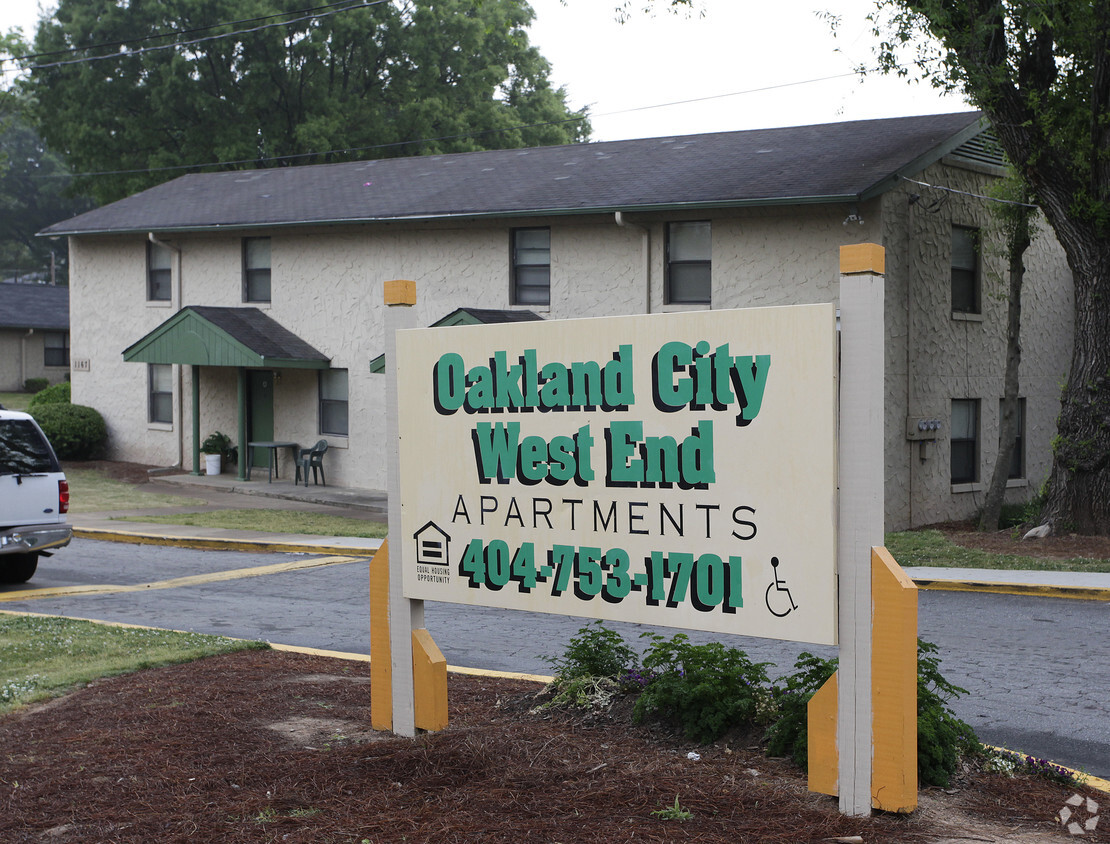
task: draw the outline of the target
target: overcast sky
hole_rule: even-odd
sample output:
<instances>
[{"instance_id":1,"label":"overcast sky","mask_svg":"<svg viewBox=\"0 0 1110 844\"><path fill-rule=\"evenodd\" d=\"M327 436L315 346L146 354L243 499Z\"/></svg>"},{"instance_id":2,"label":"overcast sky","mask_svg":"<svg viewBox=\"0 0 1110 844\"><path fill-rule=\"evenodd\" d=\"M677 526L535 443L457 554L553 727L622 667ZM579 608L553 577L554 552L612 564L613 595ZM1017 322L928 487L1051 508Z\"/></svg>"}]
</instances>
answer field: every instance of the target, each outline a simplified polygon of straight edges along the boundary
<instances>
[{"instance_id":1,"label":"overcast sky","mask_svg":"<svg viewBox=\"0 0 1110 844\"><path fill-rule=\"evenodd\" d=\"M852 72L858 65L871 63L873 39L866 18L874 0L775 0L766 4L746 0L698 0L705 14L636 14L628 23L618 23L613 12L621 0L530 0L537 14L530 38L552 65L552 82L566 87L572 108L590 107L595 141L721 131L968 110L959 97L942 97L927 86L874 76L861 81ZM5 31L19 25L29 37L34 30L40 0L3 0L0 28ZM836 38L818 12L840 15L842 22ZM647 4L634 0L633 9Z\"/></svg>"}]
</instances>

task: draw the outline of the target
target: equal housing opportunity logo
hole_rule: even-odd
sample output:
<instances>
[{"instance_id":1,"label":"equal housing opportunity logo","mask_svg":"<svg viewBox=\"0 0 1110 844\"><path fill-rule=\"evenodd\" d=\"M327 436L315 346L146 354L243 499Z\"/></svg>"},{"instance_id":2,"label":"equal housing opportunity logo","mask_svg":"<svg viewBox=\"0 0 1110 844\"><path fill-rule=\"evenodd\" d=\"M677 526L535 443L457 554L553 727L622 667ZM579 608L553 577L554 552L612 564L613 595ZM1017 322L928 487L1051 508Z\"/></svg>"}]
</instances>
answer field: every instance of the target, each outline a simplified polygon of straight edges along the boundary
<instances>
[{"instance_id":1,"label":"equal housing opportunity logo","mask_svg":"<svg viewBox=\"0 0 1110 844\"><path fill-rule=\"evenodd\" d=\"M1079 836L1095 831L1100 817L1098 813L1099 805L1094 799L1076 793L1066 800L1064 806L1059 812L1057 818L1061 825L1073 836Z\"/></svg>"}]
</instances>

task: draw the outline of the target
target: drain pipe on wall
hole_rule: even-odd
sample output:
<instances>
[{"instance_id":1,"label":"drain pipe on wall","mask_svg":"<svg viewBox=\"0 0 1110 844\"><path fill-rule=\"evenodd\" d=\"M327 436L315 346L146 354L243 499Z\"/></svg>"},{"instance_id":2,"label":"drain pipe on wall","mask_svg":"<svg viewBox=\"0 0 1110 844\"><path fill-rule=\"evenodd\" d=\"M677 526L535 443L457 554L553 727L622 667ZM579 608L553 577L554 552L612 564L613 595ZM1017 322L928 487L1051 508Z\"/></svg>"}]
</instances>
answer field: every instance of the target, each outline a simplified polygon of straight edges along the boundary
<instances>
[{"instance_id":1,"label":"drain pipe on wall","mask_svg":"<svg viewBox=\"0 0 1110 844\"><path fill-rule=\"evenodd\" d=\"M24 390L27 379L27 341L34 333L34 328L28 328L26 334L21 337L21 356L20 369L21 373L19 390Z\"/></svg>"},{"instance_id":2,"label":"drain pipe on wall","mask_svg":"<svg viewBox=\"0 0 1110 844\"><path fill-rule=\"evenodd\" d=\"M649 315L652 311L651 288L651 231L649 227L640 223L626 220L622 211L614 211L616 225L623 228L632 227L639 229L643 232L642 243L643 271L645 299L644 304L644 313Z\"/></svg>"},{"instance_id":3,"label":"drain pipe on wall","mask_svg":"<svg viewBox=\"0 0 1110 844\"><path fill-rule=\"evenodd\" d=\"M184 404L183 365L178 364L177 369L177 407L175 417L175 424L177 431L178 458L176 468L183 469L185 453L184 438ZM182 307L182 254L179 248L163 240L158 239L153 232L148 232L148 240L152 243L167 249L174 255L174 265L173 272L174 290L171 294L172 300L176 302L176 310L180 311Z\"/></svg>"}]
</instances>

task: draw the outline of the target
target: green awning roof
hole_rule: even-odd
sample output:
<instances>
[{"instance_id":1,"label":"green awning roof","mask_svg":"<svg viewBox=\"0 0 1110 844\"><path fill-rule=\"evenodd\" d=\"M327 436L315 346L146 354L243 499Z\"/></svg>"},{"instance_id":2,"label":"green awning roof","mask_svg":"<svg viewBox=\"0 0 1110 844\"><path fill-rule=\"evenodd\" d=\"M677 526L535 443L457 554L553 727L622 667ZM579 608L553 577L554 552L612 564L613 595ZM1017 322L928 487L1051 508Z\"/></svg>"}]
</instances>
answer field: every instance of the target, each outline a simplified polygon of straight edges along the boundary
<instances>
[{"instance_id":1,"label":"green awning roof","mask_svg":"<svg viewBox=\"0 0 1110 844\"><path fill-rule=\"evenodd\" d=\"M257 308L232 308L201 306L187 306L123 351L124 361L163 364L186 364L231 367L329 369L330 359Z\"/></svg>"}]
</instances>

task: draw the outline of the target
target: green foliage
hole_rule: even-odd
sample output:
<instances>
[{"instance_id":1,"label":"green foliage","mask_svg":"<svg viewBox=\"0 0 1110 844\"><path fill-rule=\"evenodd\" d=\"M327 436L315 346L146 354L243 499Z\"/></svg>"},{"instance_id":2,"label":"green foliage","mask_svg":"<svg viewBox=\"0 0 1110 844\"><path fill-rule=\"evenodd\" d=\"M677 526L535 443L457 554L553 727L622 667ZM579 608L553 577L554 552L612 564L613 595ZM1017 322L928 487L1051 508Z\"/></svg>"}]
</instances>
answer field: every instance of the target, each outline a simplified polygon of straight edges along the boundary
<instances>
[{"instance_id":1,"label":"green foliage","mask_svg":"<svg viewBox=\"0 0 1110 844\"><path fill-rule=\"evenodd\" d=\"M637 654L617 632L604 626L603 621L599 620L581 629L570 640L562 656L554 657L548 656L543 659L550 664L556 677L567 680L579 677L619 679L636 667Z\"/></svg>"},{"instance_id":2,"label":"green foliage","mask_svg":"<svg viewBox=\"0 0 1110 844\"><path fill-rule=\"evenodd\" d=\"M588 139L589 125L583 113L568 110L564 90L551 87L549 64L529 41L526 29L535 15L525 0L418 0L358 5L311 19L276 0L181 0L175 3L118 4L112 0L60 0L56 14L37 30L35 53L76 50L77 58L106 58L35 69L24 86L35 102L36 125L51 148L61 151L75 172L115 170L116 174L76 179L101 202L112 201L181 174L175 167L225 162L225 167L263 167L563 143ZM288 24L258 28L241 26L236 37L208 38L230 30L223 22L273 16L276 23L285 12ZM188 48L137 50L170 32L194 33Z\"/></svg>"},{"instance_id":3,"label":"green foliage","mask_svg":"<svg viewBox=\"0 0 1110 844\"><path fill-rule=\"evenodd\" d=\"M200 449L203 453L211 455L220 454L224 463L237 463L238 455L238 447L233 445L230 437L219 431L215 431L202 442Z\"/></svg>"},{"instance_id":4,"label":"green foliage","mask_svg":"<svg viewBox=\"0 0 1110 844\"><path fill-rule=\"evenodd\" d=\"M918 640L918 775L920 784L946 787L961 757L982 753L982 747L972 728L953 714L947 703L967 691L948 682L940 673L936 644Z\"/></svg>"},{"instance_id":5,"label":"green foliage","mask_svg":"<svg viewBox=\"0 0 1110 844\"><path fill-rule=\"evenodd\" d=\"M60 460L82 460L95 459L102 454L107 442L107 428L102 416L93 408L81 405L65 404L44 404L30 411L47 437Z\"/></svg>"},{"instance_id":6,"label":"green foliage","mask_svg":"<svg viewBox=\"0 0 1110 844\"><path fill-rule=\"evenodd\" d=\"M772 756L789 756L799 767L808 768L808 705L811 698L838 668L838 659L824 659L803 651L795 663L795 672L773 687L773 702L775 709L775 719L766 735L767 753Z\"/></svg>"},{"instance_id":7,"label":"green foliage","mask_svg":"<svg viewBox=\"0 0 1110 844\"><path fill-rule=\"evenodd\" d=\"M743 651L716 643L693 645L686 634L679 633L668 640L657 634L642 634L653 641L643 660L643 666L650 678L634 705L633 716L638 723L648 716L658 717L680 728L688 739L702 743L712 742L734 727L755 724L762 713L769 695L766 667L769 663L753 663Z\"/></svg>"},{"instance_id":8,"label":"green foliage","mask_svg":"<svg viewBox=\"0 0 1110 844\"><path fill-rule=\"evenodd\" d=\"M49 380L44 377L35 377L27 379L24 383L24 391L31 394L36 394L49 387Z\"/></svg>"},{"instance_id":9,"label":"green foliage","mask_svg":"<svg viewBox=\"0 0 1110 844\"><path fill-rule=\"evenodd\" d=\"M693 813L682 808L680 804L678 795L677 794L673 805L662 809L652 811L651 814L657 816L663 820L674 820L685 821L693 818Z\"/></svg>"},{"instance_id":10,"label":"green foliage","mask_svg":"<svg viewBox=\"0 0 1110 844\"><path fill-rule=\"evenodd\" d=\"M27 405L30 413L45 405L60 404L69 404L71 400L71 382L65 381L42 389L35 394Z\"/></svg>"}]
</instances>

